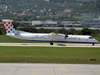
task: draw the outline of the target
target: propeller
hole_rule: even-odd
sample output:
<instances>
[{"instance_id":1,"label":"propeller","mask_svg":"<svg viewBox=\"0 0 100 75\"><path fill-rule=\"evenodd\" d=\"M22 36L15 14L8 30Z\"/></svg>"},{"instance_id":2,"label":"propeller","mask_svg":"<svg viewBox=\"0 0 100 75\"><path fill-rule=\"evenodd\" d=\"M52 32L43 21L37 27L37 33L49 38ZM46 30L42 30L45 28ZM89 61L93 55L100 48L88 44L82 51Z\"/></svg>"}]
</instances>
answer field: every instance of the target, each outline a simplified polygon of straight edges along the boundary
<instances>
[{"instance_id":1,"label":"propeller","mask_svg":"<svg viewBox=\"0 0 100 75\"><path fill-rule=\"evenodd\" d=\"M65 33L65 40L68 36L67 33L66 35Z\"/></svg>"},{"instance_id":2,"label":"propeller","mask_svg":"<svg viewBox=\"0 0 100 75\"><path fill-rule=\"evenodd\" d=\"M64 32L65 36L65 39L68 37L66 29Z\"/></svg>"}]
</instances>

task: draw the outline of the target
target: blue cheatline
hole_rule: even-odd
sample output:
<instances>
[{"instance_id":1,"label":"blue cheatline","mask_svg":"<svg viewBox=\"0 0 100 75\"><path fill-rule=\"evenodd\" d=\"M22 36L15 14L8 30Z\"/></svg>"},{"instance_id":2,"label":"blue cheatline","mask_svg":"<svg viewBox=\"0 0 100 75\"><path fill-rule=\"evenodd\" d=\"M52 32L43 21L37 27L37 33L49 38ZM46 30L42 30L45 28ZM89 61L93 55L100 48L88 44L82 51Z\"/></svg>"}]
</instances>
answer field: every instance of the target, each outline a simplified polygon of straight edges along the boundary
<instances>
[{"instance_id":1,"label":"blue cheatline","mask_svg":"<svg viewBox=\"0 0 100 75\"><path fill-rule=\"evenodd\" d=\"M69 41L53 41L53 42L60 42L69 43L100 43L98 42L81 42ZM52 42L48 40L26 40L28 41L41 42Z\"/></svg>"}]
</instances>

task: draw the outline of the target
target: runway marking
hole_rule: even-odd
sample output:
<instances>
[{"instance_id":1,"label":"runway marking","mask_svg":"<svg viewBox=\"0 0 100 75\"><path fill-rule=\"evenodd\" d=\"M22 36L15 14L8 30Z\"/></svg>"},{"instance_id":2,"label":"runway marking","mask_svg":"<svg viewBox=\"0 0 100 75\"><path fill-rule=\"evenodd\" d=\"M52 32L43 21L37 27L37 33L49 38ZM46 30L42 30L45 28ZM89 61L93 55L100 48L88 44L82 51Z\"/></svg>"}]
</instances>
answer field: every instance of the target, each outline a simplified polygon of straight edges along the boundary
<instances>
[{"instance_id":1,"label":"runway marking","mask_svg":"<svg viewBox=\"0 0 100 75\"><path fill-rule=\"evenodd\" d=\"M62 69L57 69L60 70L64 70L68 68L65 67L60 68Z\"/></svg>"}]
</instances>

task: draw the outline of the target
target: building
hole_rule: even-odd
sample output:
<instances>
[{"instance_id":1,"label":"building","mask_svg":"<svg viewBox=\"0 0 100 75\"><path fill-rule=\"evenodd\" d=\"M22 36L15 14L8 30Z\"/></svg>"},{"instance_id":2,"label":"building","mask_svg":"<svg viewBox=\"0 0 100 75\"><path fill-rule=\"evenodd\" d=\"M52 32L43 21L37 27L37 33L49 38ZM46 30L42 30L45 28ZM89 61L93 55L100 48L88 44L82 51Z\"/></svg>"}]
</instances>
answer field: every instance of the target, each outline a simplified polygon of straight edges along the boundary
<instances>
[{"instance_id":1,"label":"building","mask_svg":"<svg viewBox=\"0 0 100 75\"><path fill-rule=\"evenodd\" d=\"M32 25L42 25L40 24L47 25L57 25L59 23L57 21L47 20L45 21L32 21Z\"/></svg>"},{"instance_id":2,"label":"building","mask_svg":"<svg viewBox=\"0 0 100 75\"><path fill-rule=\"evenodd\" d=\"M0 5L0 9L7 9L7 6L5 5Z\"/></svg>"},{"instance_id":3,"label":"building","mask_svg":"<svg viewBox=\"0 0 100 75\"><path fill-rule=\"evenodd\" d=\"M51 0L44 0L48 2Z\"/></svg>"},{"instance_id":4,"label":"building","mask_svg":"<svg viewBox=\"0 0 100 75\"><path fill-rule=\"evenodd\" d=\"M65 12L71 12L73 10L67 9L65 10L63 11Z\"/></svg>"},{"instance_id":5,"label":"building","mask_svg":"<svg viewBox=\"0 0 100 75\"><path fill-rule=\"evenodd\" d=\"M22 23L26 25L32 25L32 21L17 21L17 23Z\"/></svg>"},{"instance_id":6,"label":"building","mask_svg":"<svg viewBox=\"0 0 100 75\"><path fill-rule=\"evenodd\" d=\"M32 21L32 25L41 25L43 23L40 21Z\"/></svg>"},{"instance_id":7,"label":"building","mask_svg":"<svg viewBox=\"0 0 100 75\"><path fill-rule=\"evenodd\" d=\"M78 21L61 21L59 24L66 26L70 25L75 26L80 25L82 24Z\"/></svg>"},{"instance_id":8,"label":"building","mask_svg":"<svg viewBox=\"0 0 100 75\"><path fill-rule=\"evenodd\" d=\"M84 22L79 22L83 25L90 25L91 26L100 25L100 22L92 22L82 21Z\"/></svg>"},{"instance_id":9,"label":"building","mask_svg":"<svg viewBox=\"0 0 100 75\"><path fill-rule=\"evenodd\" d=\"M46 21L46 25L50 25L48 24L53 25L57 25L59 23L57 21L47 20Z\"/></svg>"}]
</instances>

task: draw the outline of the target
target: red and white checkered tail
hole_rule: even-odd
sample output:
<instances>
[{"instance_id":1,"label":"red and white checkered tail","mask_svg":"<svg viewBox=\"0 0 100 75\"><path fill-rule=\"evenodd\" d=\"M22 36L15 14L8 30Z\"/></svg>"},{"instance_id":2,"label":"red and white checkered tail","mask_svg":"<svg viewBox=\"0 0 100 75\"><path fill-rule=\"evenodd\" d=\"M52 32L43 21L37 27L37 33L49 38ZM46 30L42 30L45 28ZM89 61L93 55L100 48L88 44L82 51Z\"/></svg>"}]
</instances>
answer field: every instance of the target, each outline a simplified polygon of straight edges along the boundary
<instances>
[{"instance_id":1,"label":"red and white checkered tail","mask_svg":"<svg viewBox=\"0 0 100 75\"><path fill-rule=\"evenodd\" d=\"M15 28L12 23L13 21L14 20L4 19L2 20L6 30L7 34L11 33L15 33Z\"/></svg>"}]
</instances>

